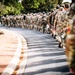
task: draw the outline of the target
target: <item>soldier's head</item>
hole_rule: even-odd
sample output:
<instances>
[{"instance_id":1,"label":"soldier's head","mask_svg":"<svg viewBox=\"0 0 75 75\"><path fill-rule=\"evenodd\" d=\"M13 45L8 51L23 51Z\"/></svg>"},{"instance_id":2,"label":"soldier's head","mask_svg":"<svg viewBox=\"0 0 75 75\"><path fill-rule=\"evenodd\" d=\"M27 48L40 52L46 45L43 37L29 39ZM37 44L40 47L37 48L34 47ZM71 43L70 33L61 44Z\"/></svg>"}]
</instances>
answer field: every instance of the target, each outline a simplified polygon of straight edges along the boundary
<instances>
[{"instance_id":1,"label":"soldier's head","mask_svg":"<svg viewBox=\"0 0 75 75\"><path fill-rule=\"evenodd\" d=\"M56 9L59 9L60 7L60 5L58 5L57 4Z\"/></svg>"},{"instance_id":2,"label":"soldier's head","mask_svg":"<svg viewBox=\"0 0 75 75\"><path fill-rule=\"evenodd\" d=\"M53 10L51 10L51 13L53 13Z\"/></svg>"},{"instance_id":3,"label":"soldier's head","mask_svg":"<svg viewBox=\"0 0 75 75\"><path fill-rule=\"evenodd\" d=\"M59 11L63 11L63 7L61 7L60 6Z\"/></svg>"},{"instance_id":4,"label":"soldier's head","mask_svg":"<svg viewBox=\"0 0 75 75\"><path fill-rule=\"evenodd\" d=\"M64 8L65 6L65 4L61 4L60 6Z\"/></svg>"},{"instance_id":5,"label":"soldier's head","mask_svg":"<svg viewBox=\"0 0 75 75\"><path fill-rule=\"evenodd\" d=\"M75 3L73 3L70 8L70 14L75 15Z\"/></svg>"},{"instance_id":6,"label":"soldier's head","mask_svg":"<svg viewBox=\"0 0 75 75\"><path fill-rule=\"evenodd\" d=\"M65 8L67 8L67 10L70 6L70 4L69 3L65 3Z\"/></svg>"}]
</instances>

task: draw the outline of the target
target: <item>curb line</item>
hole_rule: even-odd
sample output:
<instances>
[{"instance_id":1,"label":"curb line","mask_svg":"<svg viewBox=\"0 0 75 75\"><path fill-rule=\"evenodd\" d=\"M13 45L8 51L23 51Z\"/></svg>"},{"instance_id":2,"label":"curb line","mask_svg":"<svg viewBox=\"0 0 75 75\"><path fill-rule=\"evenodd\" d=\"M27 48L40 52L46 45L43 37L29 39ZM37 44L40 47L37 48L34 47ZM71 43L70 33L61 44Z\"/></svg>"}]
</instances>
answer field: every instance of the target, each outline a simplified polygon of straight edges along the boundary
<instances>
[{"instance_id":1,"label":"curb line","mask_svg":"<svg viewBox=\"0 0 75 75\"><path fill-rule=\"evenodd\" d=\"M27 61L27 54L28 56L27 51L28 47L27 49L27 44L25 39L22 35L18 35L22 38L22 40L24 43L24 45L23 45L25 49L24 50L23 58L19 66L20 66L20 67L17 72L17 75L22 75L25 69L25 68Z\"/></svg>"},{"instance_id":2,"label":"curb line","mask_svg":"<svg viewBox=\"0 0 75 75\"><path fill-rule=\"evenodd\" d=\"M14 71L14 70L16 67L19 61L19 58L21 54L22 45L20 37L16 34L16 35L18 39L18 45L15 53L14 56L10 62L5 69L1 75L11 75Z\"/></svg>"}]
</instances>

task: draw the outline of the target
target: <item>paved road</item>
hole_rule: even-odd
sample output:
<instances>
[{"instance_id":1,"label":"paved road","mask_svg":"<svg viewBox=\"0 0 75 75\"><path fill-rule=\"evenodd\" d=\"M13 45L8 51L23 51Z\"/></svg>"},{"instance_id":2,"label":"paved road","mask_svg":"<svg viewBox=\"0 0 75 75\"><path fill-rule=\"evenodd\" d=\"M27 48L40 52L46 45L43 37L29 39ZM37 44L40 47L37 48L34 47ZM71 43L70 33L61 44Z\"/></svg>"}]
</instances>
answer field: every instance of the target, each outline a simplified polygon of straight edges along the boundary
<instances>
[{"instance_id":1,"label":"paved road","mask_svg":"<svg viewBox=\"0 0 75 75\"><path fill-rule=\"evenodd\" d=\"M24 71L23 75L70 75L69 72L69 70L66 59L65 52L64 52L65 50L61 48L58 48L58 44L55 39L52 38L50 34L45 34L44 32L44 34L41 32L34 30L20 29L10 28L10 30L16 31L24 36L27 41L28 47L28 57L27 64Z\"/></svg>"}]
</instances>

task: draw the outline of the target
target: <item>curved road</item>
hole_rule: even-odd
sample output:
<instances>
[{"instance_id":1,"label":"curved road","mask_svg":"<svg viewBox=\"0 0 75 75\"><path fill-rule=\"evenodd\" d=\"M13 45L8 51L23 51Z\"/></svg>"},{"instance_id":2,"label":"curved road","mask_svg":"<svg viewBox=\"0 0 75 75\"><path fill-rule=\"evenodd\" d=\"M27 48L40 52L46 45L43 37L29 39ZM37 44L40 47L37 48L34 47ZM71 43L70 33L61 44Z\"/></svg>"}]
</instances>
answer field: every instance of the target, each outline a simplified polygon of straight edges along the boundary
<instances>
[{"instance_id":1,"label":"curved road","mask_svg":"<svg viewBox=\"0 0 75 75\"><path fill-rule=\"evenodd\" d=\"M58 48L58 42L56 42L56 40L52 38L50 34L43 33L36 30L32 30L17 28L9 28L9 30L12 30L17 32L23 35L27 41L28 49L28 55L27 64L24 71L23 75L70 75L68 65L66 60L65 51L64 49L60 48Z\"/></svg>"}]
</instances>

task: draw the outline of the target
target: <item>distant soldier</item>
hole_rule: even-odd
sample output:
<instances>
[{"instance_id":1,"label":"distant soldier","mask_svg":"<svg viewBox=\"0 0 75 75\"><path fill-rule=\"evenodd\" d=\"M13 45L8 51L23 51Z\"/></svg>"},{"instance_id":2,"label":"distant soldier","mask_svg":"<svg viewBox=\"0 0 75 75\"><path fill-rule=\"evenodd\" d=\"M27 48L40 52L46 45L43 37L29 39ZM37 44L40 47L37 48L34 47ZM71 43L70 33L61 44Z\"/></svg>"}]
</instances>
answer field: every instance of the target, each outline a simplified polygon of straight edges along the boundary
<instances>
[{"instance_id":1,"label":"distant soldier","mask_svg":"<svg viewBox=\"0 0 75 75\"><path fill-rule=\"evenodd\" d=\"M31 25L30 27L31 21L31 16L32 15L28 14L26 16L26 28L31 29Z\"/></svg>"},{"instance_id":2,"label":"distant soldier","mask_svg":"<svg viewBox=\"0 0 75 75\"><path fill-rule=\"evenodd\" d=\"M0 25L1 23L1 15L0 17Z\"/></svg>"},{"instance_id":3,"label":"distant soldier","mask_svg":"<svg viewBox=\"0 0 75 75\"><path fill-rule=\"evenodd\" d=\"M7 14L6 17L6 24L10 29L10 18Z\"/></svg>"},{"instance_id":4,"label":"distant soldier","mask_svg":"<svg viewBox=\"0 0 75 75\"><path fill-rule=\"evenodd\" d=\"M5 16L2 16L1 19L1 23L4 27L5 25L5 18L6 20Z\"/></svg>"},{"instance_id":5,"label":"distant soldier","mask_svg":"<svg viewBox=\"0 0 75 75\"><path fill-rule=\"evenodd\" d=\"M45 29L47 24L47 18L46 17L42 17L42 23L41 23L43 27L43 33L45 33Z\"/></svg>"},{"instance_id":6,"label":"distant soldier","mask_svg":"<svg viewBox=\"0 0 75 75\"><path fill-rule=\"evenodd\" d=\"M25 29L26 27L26 22L25 24L26 20L26 15L24 13L23 20L23 25Z\"/></svg>"},{"instance_id":7,"label":"distant soldier","mask_svg":"<svg viewBox=\"0 0 75 75\"><path fill-rule=\"evenodd\" d=\"M54 16L54 24L53 22L54 26L55 30L56 30L57 23L57 19L56 14L58 13L60 6L61 5L57 5L55 11L53 12Z\"/></svg>"},{"instance_id":8,"label":"distant soldier","mask_svg":"<svg viewBox=\"0 0 75 75\"><path fill-rule=\"evenodd\" d=\"M26 18L26 15L24 13L23 20L27 19Z\"/></svg>"},{"instance_id":9,"label":"distant soldier","mask_svg":"<svg viewBox=\"0 0 75 75\"><path fill-rule=\"evenodd\" d=\"M42 16L40 13L38 13L37 18L38 18L37 25L37 30L41 31L39 30L41 30L41 26Z\"/></svg>"},{"instance_id":10,"label":"distant soldier","mask_svg":"<svg viewBox=\"0 0 75 75\"><path fill-rule=\"evenodd\" d=\"M50 28L53 24L53 11L52 9L48 18L48 23L50 26Z\"/></svg>"}]
</instances>

